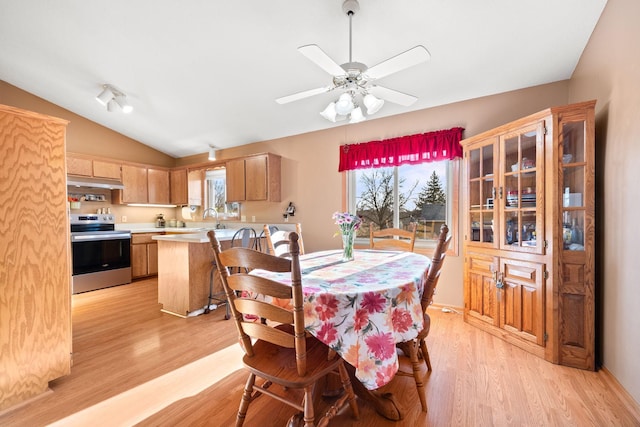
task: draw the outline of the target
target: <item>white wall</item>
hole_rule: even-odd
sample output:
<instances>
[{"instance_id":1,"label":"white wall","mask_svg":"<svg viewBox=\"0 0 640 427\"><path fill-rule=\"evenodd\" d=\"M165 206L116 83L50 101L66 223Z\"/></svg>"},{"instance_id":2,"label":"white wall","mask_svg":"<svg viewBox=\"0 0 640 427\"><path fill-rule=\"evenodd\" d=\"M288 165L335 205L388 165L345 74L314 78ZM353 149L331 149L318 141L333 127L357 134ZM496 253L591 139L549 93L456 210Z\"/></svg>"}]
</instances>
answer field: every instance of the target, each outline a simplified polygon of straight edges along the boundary
<instances>
[{"instance_id":1,"label":"white wall","mask_svg":"<svg viewBox=\"0 0 640 427\"><path fill-rule=\"evenodd\" d=\"M640 369L637 361L640 350L640 317L637 306L640 299L640 271L638 259L638 213L640 209L640 59L640 2L636 0L609 0L605 9L571 79L569 89L570 101L597 99L596 109L597 181L596 198L597 232L597 277L599 320L597 339L603 350L603 364L636 400L640 403Z\"/></svg>"}]
</instances>

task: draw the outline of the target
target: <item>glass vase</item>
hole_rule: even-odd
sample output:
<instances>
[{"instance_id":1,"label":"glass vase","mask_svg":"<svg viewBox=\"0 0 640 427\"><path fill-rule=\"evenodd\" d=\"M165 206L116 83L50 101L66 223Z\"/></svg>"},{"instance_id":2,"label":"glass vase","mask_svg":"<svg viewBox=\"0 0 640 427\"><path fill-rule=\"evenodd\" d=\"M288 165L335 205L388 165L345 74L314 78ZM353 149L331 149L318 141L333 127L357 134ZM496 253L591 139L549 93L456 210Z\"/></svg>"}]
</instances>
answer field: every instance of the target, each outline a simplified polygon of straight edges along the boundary
<instances>
[{"instance_id":1,"label":"glass vase","mask_svg":"<svg viewBox=\"0 0 640 427\"><path fill-rule=\"evenodd\" d=\"M354 260L354 246L356 234L354 230L349 232L342 233L343 248L343 252L342 261L345 262Z\"/></svg>"}]
</instances>

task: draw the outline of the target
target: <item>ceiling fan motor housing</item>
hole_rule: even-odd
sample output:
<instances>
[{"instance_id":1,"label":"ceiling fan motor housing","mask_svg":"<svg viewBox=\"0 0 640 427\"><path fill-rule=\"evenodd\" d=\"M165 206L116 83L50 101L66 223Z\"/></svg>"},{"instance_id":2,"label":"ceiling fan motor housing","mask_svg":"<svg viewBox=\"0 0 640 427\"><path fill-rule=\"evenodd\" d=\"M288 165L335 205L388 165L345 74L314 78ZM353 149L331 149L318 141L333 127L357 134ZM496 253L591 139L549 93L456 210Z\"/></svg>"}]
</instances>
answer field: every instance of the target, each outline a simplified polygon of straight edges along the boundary
<instances>
[{"instance_id":1,"label":"ceiling fan motor housing","mask_svg":"<svg viewBox=\"0 0 640 427\"><path fill-rule=\"evenodd\" d=\"M357 0L345 0L343 3L342 8L343 12L348 15L352 15L359 11L360 8L359 3Z\"/></svg>"}]
</instances>

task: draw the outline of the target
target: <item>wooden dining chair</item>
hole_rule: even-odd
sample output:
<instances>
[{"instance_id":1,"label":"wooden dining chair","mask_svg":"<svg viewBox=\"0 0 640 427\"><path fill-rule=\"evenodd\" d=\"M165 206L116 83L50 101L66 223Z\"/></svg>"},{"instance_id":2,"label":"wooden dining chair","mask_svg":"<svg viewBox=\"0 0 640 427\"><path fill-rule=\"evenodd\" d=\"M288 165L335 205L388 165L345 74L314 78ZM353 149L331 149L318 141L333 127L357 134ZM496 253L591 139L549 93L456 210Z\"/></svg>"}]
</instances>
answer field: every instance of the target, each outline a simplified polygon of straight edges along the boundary
<instances>
[{"instance_id":1,"label":"wooden dining chair","mask_svg":"<svg viewBox=\"0 0 640 427\"><path fill-rule=\"evenodd\" d=\"M389 228L377 230L374 230L373 223L370 223L370 249L383 250L400 250L413 252L416 236L416 223L411 223L407 230L396 228Z\"/></svg>"},{"instance_id":2,"label":"wooden dining chair","mask_svg":"<svg viewBox=\"0 0 640 427\"><path fill-rule=\"evenodd\" d=\"M265 224L263 228L263 232L267 242L268 253L281 257L290 257L289 244L289 231L279 230L272 232L271 227ZM299 238L298 242L300 255L304 255L304 247L302 235L301 224L296 222L295 228Z\"/></svg>"},{"instance_id":3,"label":"wooden dining chair","mask_svg":"<svg viewBox=\"0 0 640 427\"><path fill-rule=\"evenodd\" d=\"M427 312L427 308L432 302L433 297L440 275L442 265L452 237L447 235L449 231L448 226L445 224L441 226L440 232L425 281L424 288L421 300L421 304L424 317L424 327L417 337L411 340L397 344L397 346L400 351L399 358L400 368L396 375L409 376L413 376L415 381L417 390L423 411L427 412L426 392L424 386L424 376L421 370L421 358L426 365L428 373L432 370L431 362L426 343L426 339L429 333L430 327L430 318Z\"/></svg>"},{"instance_id":4,"label":"wooden dining chair","mask_svg":"<svg viewBox=\"0 0 640 427\"><path fill-rule=\"evenodd\" d=\"M292 231L289 236L290 259L271 255L251 249L236 247L222 251L214 231L208 231L208 235L237 329L241 346L244 351L243 363L249 373L236 419L236 426L242 426L250 404L257 396L264 394L289 405L303 413L305 426L316 426L313 391L316 382L330 373L337 372L345 392L317 422L317 426L325 426L348 400L355 419L360 416L350 379L342 359L321 342L305 332L302 285L299 257L299 235ZM291 284L286 284L244 272L241 268L239 273L231 274L231 267L243 267L250 271L256 269L278 272L290 272ZM271 299L292 299L293 309L287 309L271 303ZM303 400L297 399L290 389L304 390ZM280 385L283 390L272 390L272 383ZM266 319L264 322L247 320L250 318ZM262 379L261 384L257 384L256 378Z\"/></svg>"}]
</instances>

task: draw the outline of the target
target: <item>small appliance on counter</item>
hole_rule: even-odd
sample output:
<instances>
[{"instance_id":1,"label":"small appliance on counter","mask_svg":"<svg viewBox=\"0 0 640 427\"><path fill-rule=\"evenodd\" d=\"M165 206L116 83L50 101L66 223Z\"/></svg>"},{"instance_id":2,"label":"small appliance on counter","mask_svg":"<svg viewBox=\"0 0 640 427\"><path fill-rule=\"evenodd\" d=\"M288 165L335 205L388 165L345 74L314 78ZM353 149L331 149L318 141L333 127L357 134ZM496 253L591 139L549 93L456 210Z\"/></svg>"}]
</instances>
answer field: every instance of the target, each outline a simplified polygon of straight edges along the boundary
<instances>
[{"instance_id":1,"label":"small appliance on counter","mask_svg":"<svg viewBox=\"0 0 640 427\"><path fill-rule=\"evenodd\" d=\"M157 214L156 223L155 227L161 228L165 227L166 221L165 223L164 214Z\"/></svg>"}]
</instances>

